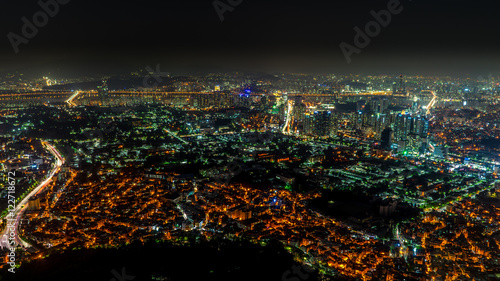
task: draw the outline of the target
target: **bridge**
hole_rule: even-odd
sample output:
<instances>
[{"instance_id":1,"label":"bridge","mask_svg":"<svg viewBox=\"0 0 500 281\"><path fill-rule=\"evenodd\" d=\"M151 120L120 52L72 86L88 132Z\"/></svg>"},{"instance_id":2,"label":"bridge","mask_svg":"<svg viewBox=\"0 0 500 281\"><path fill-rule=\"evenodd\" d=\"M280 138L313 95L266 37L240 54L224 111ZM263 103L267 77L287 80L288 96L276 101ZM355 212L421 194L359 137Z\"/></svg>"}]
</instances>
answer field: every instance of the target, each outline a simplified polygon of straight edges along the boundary
<instances>
[{"instance_id":1,"label":"bridge","mask_svg":"<svg viewBox=\"0 0 500 281\"><path fill-rule=\"evenodd\" d=\"M15 103L32 102L36 103L55 102L65 102L71 106L77 105L77 100L85 98L90 98L90 99L102 97L100 93L96 90L80 90L76 91L64 90L50 91L52 90L41 90L39 91L33 91L5 93L0 93L0 103L10 102ZM145 97L168 98L193 98L197 96L208 96L221 94L220 92L186 91L150 91L128 90L112 90L106 92L104 98L121 97ZM408 97L405 95L397 95L387 91L372 91L368 92L357 92L329 94L330 93L291 93L287 95L290 97L302 97L306 98L313 97L324 98L328 97L332 98L337 97L385 96L390 97ZM254 93L250 93L249 96L259 96L270 95L279 96L282 94ZM240 95L241 93L237 91L233 91L230 95Z\"/></svg>"}]
</instances>

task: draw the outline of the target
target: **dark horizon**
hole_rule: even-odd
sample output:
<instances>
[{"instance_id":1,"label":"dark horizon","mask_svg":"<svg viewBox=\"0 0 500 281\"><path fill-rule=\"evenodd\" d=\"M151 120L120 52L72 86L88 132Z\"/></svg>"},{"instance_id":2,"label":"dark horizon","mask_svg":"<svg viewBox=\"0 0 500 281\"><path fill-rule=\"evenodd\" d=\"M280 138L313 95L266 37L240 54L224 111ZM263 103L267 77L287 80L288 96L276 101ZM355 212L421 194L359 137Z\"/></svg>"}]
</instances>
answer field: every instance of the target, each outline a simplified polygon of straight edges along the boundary
<instances>
[{"instance_id":1,"label":"dark horizon","mask_svg":"<svg viewBox=\"0 0 500 281\"><path fill-rule=\"evenodd\" d=\"M27 43L19 43L17 55L7 34L22 36L23 16L32 22L33 14L43 10L37 1L31 0L22 3L12 1L0 3L3 38L0 45L1 62L0 72L22 71L39 76L48 73L59 73L71 76L127 72L160 64L162 71L180 73L233 70L268 72L351 73L377 74L392 73L443 75L486 75L499 73L500 56L496 50L500 40L495 34L497 24L494 13L499 4L483 1L470 2L442 1L438 2L401 0L399 5L400 13L392 14L391 18L359 53L352 54L348 63L339 46L343 41L354 47L355 26L364 29L367 23L374 20L371 11L387 10L389 1L339 1L335 3L306 3L295 1L279 1L271 3L263 1L244 1L224 13L221 21L212 1L177 1L166 3L155 0L138 2L112 0L105 3L69 1L65 4L58 4L59 8Z\"/></svg>"}]
</instances>

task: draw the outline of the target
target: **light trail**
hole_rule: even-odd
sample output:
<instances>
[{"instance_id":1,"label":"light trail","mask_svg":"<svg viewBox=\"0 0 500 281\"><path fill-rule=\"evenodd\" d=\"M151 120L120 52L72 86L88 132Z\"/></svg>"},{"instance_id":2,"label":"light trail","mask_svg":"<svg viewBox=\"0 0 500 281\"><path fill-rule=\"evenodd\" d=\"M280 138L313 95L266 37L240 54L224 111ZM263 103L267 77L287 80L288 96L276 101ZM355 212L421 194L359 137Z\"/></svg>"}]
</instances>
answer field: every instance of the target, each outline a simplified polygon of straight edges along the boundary
<instances>
[{"instance_id":1,"label":"light trail","mask_svg":"<svg viewBox=\"0 0 500 281\"><path fill-rule=\"evenodd\" d=\"M433 95L433 99L431 101L428 105L427 107L427 111L426 114L429 115L432 113L430 111L431 109L435 104L437 100L437 96L434 91L431 91L432 95Z\"/></svg>"},{"instance_id":2,"label":"light trail","mask_svg":"<svg viewBox=\"0 0 500 281\"><path fill-rule=\"evenodd\" d=\"M183 139L179 137L173 133L166 129L164 129L165 132L177 139L181 141L182 143L186 144L190 143L188 142Z\"/></svg>"},{"instance_id":3,"label":"light trail","mask_svg":"<svg viewBox=\"0 0 500 281\"><path fill-rule=\"evenodd\" d=\"M75 93L68 98L68 100L66 100L66 104L67 103L71 106L77 106L75 105L77 104L73 103L73 99L77 98L75 97L77 96L81 93L80 91L76 91Z\"/></svg>"},{"instance_id":4,"label":"light trail","mask_svg":"<svg viewBox=\"0 0 500 281\"><path fill-rule=\"evenodd\" d=\"M292 115L294 107L294 102L291 100L289 100L287 105L286 120L283 128L282 131L283 134L289 134L290 130Z\"/></svg>"},{"instance_id":5,"label":"light trail","mask_svg":"<svg viewBox=\"0 0 500 281\"><path fill-rule=\"evenodd\" d=\"M64 163L63 159L57 150L51 145L48 142L42 141L42 143L47 149L51 153L57 158L57 160L54 167L47 178L34 189L22 200L15 207L13 212L15 219L9 219L8 221L16 220L13 226L15 241L16 245L21 245L24 249L30 247L31 245L20 238L18 230L19 224L22 218L23 213L27 208L28 202L30 198L38 194L51 182L54 175L58 173L61 167ZM9 249L12 245L8 242L9 236L13 236L8 232L9 228L7 225L4 230L0 233L0 246L3 250L5 248Z\"/></svg>"}]
</instances>

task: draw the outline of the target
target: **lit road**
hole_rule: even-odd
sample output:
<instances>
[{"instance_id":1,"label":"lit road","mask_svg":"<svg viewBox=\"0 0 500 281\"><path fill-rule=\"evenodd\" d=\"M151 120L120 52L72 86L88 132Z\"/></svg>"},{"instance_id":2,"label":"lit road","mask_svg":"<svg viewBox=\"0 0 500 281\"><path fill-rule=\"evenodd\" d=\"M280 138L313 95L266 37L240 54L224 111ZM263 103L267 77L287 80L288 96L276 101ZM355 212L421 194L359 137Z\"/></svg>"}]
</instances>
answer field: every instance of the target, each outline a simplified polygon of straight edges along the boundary
<instances>
[{"instance_id":1,"label":"lit road","mask_svg":"<svg viewBox=\"0 0 500 281\"><path fill-rule=\"evenodd\" d=\"M426 114L429 115L431 114L431 109L435 104L437 100L437 96L434 91L431 91L431 92L433 96L432 100L430 102L427 106L427 110Z\"/></svg>"},{"instance_id":2,"label":"lit road","mask_svg":"<svg viewBox=\"0 0 500 281\"><path fill-rule=\"evenodd\" d=\"M13 218L6 217L11 221L14 220L14 235L16 244L26 248L31 245L26 242L21 240L19 236L18 228L24 212L27 207L29 199L33 197L43 190L51 181L54 175L58 173L61 167L64 162L64 160L59 153L53 146L46 142L42 141L42 143L49 152L55 156L57 160L53 168L46 179L42 182L35 188L20 202L16 205L13 214ZM0 246L2 249L11 247L8 240L9 235L11 235L9 232L9 227L5 227L5 228L0 234L1 237L0 242Z\"/></svg>"},{"instance_id":3,"label":"lit road","mask_svg":"<svg viewBox=\"0 0 500 281\"><path fill-rule=\"evenodd\" d=\"M285 124L282 129L282 133L285 134L289 134L290 132L290 127L292 126L291 122L292 124L291 118L292 120L292 115L294 107L294 101L290 100L289 99L287 106L286 120Z\"/></svg>"},{"instance_id":4,"label":"lit road","mask_svg":"<svg viewBox=\"0 0 500 281\"><path fill-rule=\"evenodd\" d=\"M67 103L71 106L76 106L76 105L73 101L76 97L77 96L80 94L80 91L76 91L73 95L72 94L68 100L66 100L66 104Z\"/></svg>"},{"instance_id":5,"label":"lit road","mask_svg":"<svg viewBox=\"0 0 500 281\"><path fill-rule=\"evenodd\" d=\"M190 143L188 142L183 139L179 137L173 133L166 129L164 129L164 131L176 139L180 140L182 143L186 144Z\"/></svg>"}]
</instances>

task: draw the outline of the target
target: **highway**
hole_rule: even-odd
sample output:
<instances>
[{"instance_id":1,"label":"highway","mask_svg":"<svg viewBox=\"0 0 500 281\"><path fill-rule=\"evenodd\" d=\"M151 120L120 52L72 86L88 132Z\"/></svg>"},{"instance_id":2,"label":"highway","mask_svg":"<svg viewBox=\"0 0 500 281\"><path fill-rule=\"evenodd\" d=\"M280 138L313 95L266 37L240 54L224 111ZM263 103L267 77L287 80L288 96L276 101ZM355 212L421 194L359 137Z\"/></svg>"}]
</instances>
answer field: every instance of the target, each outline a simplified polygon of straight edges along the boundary
<instances>
[{"instance_id":1,"label":"highway","mask_svg":"<svg viewBox=\"0 0 500 281\"><path fill-rule=\"evenodd\" d=\"M294 102L293 100L289 100L287 106L286 120L285 124L282 129L282 133L285 134L290 134L290 127L293 125L291 119L293 118L292 115L294 107Z\"/></svg>"},{"instance_id":2,"label":"highway","mask_svg":"<svg viewBox=\"0 0 500 281\"><path fill-rule=\"evenodd\" d=\"M14 235L16 244L21 246L22 248L26 248L30 247L30 244L22 240L19 236L18 228L23 214L27 207L29 199L33 197L39 193L50 183L52 179L59 171L64 162L64 160L57 150L51 145L48 142L42 141L42 143L49 152L55 156L57 160L51 171L44 181L42 182L35 188L22 200L15 207L12 220L15 220L14 227ZM2 249L11 247L8 240L10 234L9 231L9 227L5 227L0 234L0 246Z\"/></svg>"},{"instance_id":3,"label":"highway","mask_svg":"<svg viewBox=\"0 0 500 281\"><path fill-rule=\"evenodd\" d=\"M67 103L71 106L76 106L76 105L73 101L76 97L77 96L80 94L80 91L76 91L73 95L72 94L68 100L66 100L66 104Z\"/></svg>"},{"instance_id":4,"label":"highway","mask_svg":"<svg viewBox=\"0 0 500 281\"><path fill-rule=\"evenodd\" d=\"M65 102L70 106L74 106L78 105L78 99L84 97L98 97L99 95L98 91L94 90L77 91L76 93L68 90L53 91L47 90L41 90L21 93L15 92L4 94L0 94L0 103L18 101L18 102L35 101L43 102L44 101L50 100L58 102ZM213 95L218 93L216 92L180 92L182 91L172 92L144 91L111 90L107 93L112 97L121 96L127 96L144 97L145 95L169 97L184 97L188 98L200 95ZM289 94L289 97L301 96L305 98L312 97L324 97L329 98L333 97L374 96L383 96L402 97L407 98L407 95L398 95L388 91L371 91L367 92L329 93L295 93ZM251 93L250 96L261 96L266 95L263 93ZM232 95L239 95L240 93L238 89L232 91ZM81 96L77 99L76 97L81 94Z\"/></svg>"},{"instance_id":5,"label":"highway","mask_svg":"<svg viewBox=\"0 0 500 281\"><path fill-rule=\"evenodd\" d=\"M164 131L176 139L180 140L182 143L186 144L190 143L188 142L183 139L179 137L175 134L166 129L164 129Z\"/></svg>"},{"instance_id":6,"label":"highway","mask_svg":"<svg viewBox=\"0 0 500 281\"><path fill-rule=\"evenodd\" d=\"M434 91L431 91L431 92L433 96L433 97L429 104L427 105L427 109L426 114L429 115L431 114L431 109L435 104L437 100L437 96Z\"/></svg>"}]
</instances>

